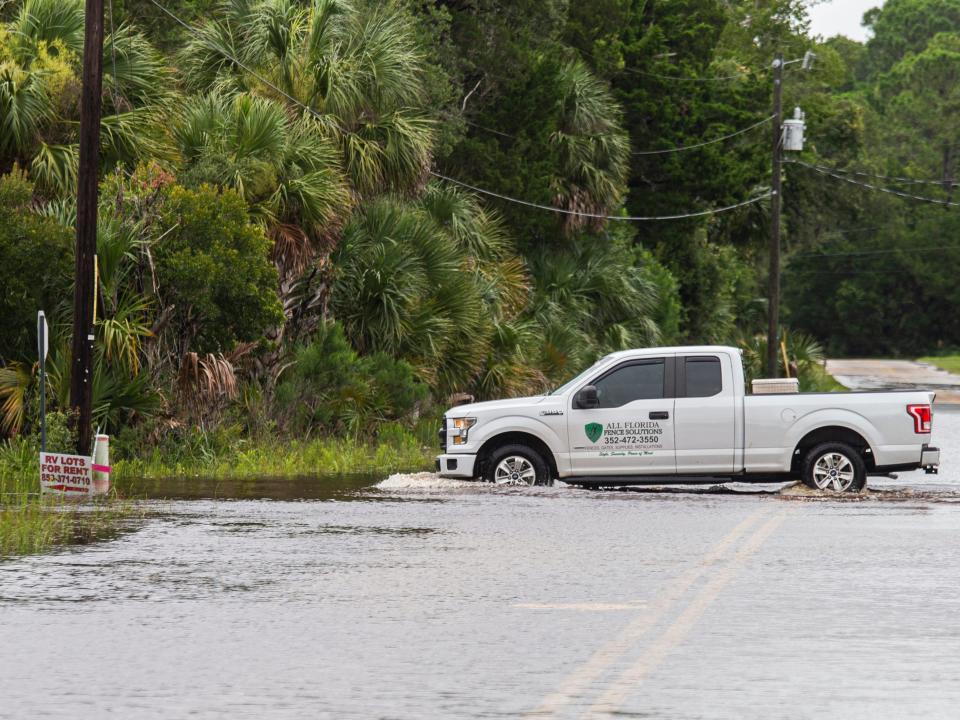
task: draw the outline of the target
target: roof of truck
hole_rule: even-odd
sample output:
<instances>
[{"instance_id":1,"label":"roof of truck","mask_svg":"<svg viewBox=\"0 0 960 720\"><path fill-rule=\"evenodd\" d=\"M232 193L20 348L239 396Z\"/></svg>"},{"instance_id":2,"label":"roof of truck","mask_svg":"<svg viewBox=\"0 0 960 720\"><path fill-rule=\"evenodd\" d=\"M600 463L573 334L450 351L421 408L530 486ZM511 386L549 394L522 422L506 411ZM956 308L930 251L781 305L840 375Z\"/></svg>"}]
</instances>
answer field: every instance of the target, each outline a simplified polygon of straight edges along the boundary
<instances>
[{"instance_id":1,"label":"roof of truck","mask_svg":"<svg viewBox=\"0 0 960 720\"><path fill-rule=\"evenodd\" d=\"M606 357L613 358L632 355L639 353L648 354L667 354L714 353L718 352L729 353L740 353L741 349L730 346L710 345L692 345L690 346L680 346L660 347L640 348L625 350L612 353Z\"/></svg>"}]
</instances>

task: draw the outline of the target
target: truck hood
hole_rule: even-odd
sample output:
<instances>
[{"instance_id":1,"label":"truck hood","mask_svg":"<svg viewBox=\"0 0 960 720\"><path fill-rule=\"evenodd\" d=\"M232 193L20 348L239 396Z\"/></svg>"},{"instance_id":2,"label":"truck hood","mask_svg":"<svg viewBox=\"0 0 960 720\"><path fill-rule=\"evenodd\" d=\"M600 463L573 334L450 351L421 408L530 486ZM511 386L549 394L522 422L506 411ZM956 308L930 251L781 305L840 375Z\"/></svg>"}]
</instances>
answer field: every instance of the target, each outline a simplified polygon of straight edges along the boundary
<instances>
[{"instance_id":1,"label":"truck hood","mask_svg":"<svg viewBox=\"0 0 960 720\"><path fill-rule=\"evenodd\" d=\"M562 402L562 398L553 396L533 396L529 397L516 398L459 405L451 408L445 413L446 417L466 417L486 414L492 412L500 413L500 412L525 408L530 408L541 404L548 400L554 400L559 408Z\"/></svg>"}]
</instances>

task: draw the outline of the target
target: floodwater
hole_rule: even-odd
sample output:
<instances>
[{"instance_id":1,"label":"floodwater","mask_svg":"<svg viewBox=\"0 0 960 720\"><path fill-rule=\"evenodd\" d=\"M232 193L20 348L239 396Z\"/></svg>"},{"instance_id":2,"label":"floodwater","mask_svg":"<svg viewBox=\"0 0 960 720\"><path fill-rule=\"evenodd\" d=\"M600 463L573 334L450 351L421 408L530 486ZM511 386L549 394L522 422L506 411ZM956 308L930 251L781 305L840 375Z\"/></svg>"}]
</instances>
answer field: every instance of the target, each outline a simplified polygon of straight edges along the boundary
<instances>
[{"instance_id":1,"label":"floodwater","mask_svg":"<svg viewBox=\"0 0 960 720\"><path fill-rule=\"evenodd\" d=\"M938 407L933 441L942 448L943 473L871 481L873 491L856 500L779 493L780 486L736 486L715 490L593 492L569 488L504 489L418 476L141 484L149 515L139 528L112 541L0 563L0 718L518 718L939 718L956 716L960 700L960 411Z\"/></svg>"}]
</instances>

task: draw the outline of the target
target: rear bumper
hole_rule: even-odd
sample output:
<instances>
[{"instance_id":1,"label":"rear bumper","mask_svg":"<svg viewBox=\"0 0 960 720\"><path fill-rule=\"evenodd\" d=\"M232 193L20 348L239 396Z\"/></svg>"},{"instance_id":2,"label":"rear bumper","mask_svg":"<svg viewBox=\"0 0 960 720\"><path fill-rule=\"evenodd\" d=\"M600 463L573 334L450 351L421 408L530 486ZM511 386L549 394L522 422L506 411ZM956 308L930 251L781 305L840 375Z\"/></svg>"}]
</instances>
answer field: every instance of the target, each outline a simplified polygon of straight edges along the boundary
<instances>
[{"instance_id":1,"label":"rear bumper","mask_svg":"<svg viewBox=\"0 0 960 720\"><path fill-rule=\"evenodd\" d=\"M458 478L471 478L475 477L474 470L476 462L476 455L468 454L442 454L436 457L435 466L436 471L441 477Z\"/></svg>"},{"instance_id":2,"label":"rear bumper","mask_svg":"<svg viewBox=\"0 0 960 720\"><path fill-rule=\"evenodd\" d=\"M929 474L937 474L940 462L940 449L924 444L921 450L921 455L919 461L915 459L909 462L902 462L891 464L879 465L867 474L878 476L878 475L885 475L893 472L914 471L920 469L924 470ZM915 453L912 457L916 458Z\"/></svg>"}]
</instances>

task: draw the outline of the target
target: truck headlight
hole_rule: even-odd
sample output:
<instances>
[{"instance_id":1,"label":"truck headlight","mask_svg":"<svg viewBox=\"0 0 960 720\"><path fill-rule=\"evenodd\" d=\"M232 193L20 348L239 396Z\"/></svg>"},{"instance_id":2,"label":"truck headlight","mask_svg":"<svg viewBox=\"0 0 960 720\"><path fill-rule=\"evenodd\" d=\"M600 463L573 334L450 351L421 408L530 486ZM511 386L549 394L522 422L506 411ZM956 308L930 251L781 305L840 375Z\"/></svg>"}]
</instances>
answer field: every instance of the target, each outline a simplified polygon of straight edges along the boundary
<instances>
[{"instance_id":1,"label":"truck headlight","mask_svg":"<svg viewBox=\"0 0 960 720\"><path fill-rule=\"evenodd\" d=\"M452 428L450 436L454 445L462 445L467 443L469 429L477 423L477 418L465 417L459 418L452 418Z\"/></svg>"}]
</instances>

